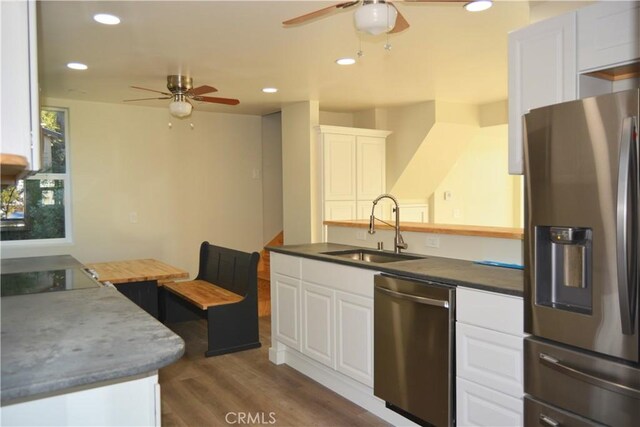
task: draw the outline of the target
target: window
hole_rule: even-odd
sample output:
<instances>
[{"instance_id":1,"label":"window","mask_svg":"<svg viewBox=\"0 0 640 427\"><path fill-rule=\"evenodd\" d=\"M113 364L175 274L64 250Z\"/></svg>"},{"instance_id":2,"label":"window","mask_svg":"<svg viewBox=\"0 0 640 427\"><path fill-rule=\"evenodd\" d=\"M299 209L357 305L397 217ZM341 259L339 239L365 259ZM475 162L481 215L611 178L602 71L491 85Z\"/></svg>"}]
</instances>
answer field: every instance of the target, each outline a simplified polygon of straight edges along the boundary
<instances>
[{"instance_id":1,"label":"window","mask_svg":"<svg viewBox=\"0 0 640 427\"><path fill-rule=\"evenodd\" d=\"M0 233L2 241L40 241L53 243L70 241L71 236L70 211L70 192L68 128L68 109L45 107L40 111L43 147L41 171L20 181L14 186L2 188L0 220Z\"/></svg>"}]
</instances>

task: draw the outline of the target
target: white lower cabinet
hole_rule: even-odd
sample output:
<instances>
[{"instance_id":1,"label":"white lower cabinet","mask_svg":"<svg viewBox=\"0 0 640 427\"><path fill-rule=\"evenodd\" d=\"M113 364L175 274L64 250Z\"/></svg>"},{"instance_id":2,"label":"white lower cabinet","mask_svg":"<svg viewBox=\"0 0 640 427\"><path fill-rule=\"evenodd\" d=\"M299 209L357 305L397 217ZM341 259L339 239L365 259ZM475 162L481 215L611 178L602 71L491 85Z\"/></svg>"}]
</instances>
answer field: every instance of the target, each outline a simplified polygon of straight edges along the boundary
<instances>
[{"instance_id":1,"label":"white lower cabinet","mask_svg":"<svg viewBox=\"0 0 640 427\"><path fill-rule=\"evenodd\" d=\"M157 370L148 374L108 381L95 385L77 388L72 390L38 399L19 403L5 405L0 408L0 426L36 426L40 425L63 426L69 425L86 426L161 426L160 414L161 406Z\"/></svg>"},{"instance_id":2,"label":"white lower cabinet","mask_svg":"<svg viewBox=\"0 0 640 427\"><path fill-rule=\"evenodd\" d=\"M456 426L460 427L479 426L506 427L515 427L523 425L523 417L522 400L496 391L458 377L456 385L456 392L457 414Z\"/></svg>"},{"instance_id":3,"label":"white lower cabinet","mask_svg":"<svg viewBox=\"0 0 640 427\"><path fill-rule=\"evenodd\" d=\"M337 291L336 296L336 328L337 370L373 388L373 299Z\"/></svg>"},{"instance_id":4,"label":"white lower cabinet","mask_svg":"<svg viewBox=\"0 0 640 427\"><path fill-rule=\"evenodd\" d=\"M278 303L272 306L272 329L275 338L286 345L299 351L300 347L300 289L301 285L299 279L272 272L271 278L272 300Z\"/></svg>"},{"instance_id":5,"label":"white lower cabinet","mask_svg":"<svg viewBox=\"0 0 640 427\"><path fill-rule=\"evenodd\" d=\"M456 426L502 426L515 427L523 425L523 305L522 298L459 287L456 292Z\"/></svg>"},{"instance_id":6,"label":"white lower cabinet","mask_svg":"<svg viewBox=\"0 0 640 427\"><path fill-rule=\"evenodd\" d=\"M302 285L302 310L303 338L302 353L325 365L335 368L334 345L334 291L325 287L303 282Z\"/></svg>"}]
</instances>

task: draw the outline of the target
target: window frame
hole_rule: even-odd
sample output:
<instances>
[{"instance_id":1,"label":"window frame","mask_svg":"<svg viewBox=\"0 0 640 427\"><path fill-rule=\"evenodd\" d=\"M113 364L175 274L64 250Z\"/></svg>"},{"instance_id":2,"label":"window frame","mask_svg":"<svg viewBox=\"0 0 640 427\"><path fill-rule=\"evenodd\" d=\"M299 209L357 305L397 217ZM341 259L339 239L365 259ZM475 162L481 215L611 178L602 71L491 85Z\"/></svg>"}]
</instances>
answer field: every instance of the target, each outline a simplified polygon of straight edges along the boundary
<instances>
[{"instance_id":1,"label":"window frame","mask_svg":"<svg viewBox=\"0 0 640 427\"><path fill-rule=\"evenodd\" d=\"M70 127L69 108L61 107L41 106L40 110L64 112L64 119L65 161L65 173L42 173L38 172L23 178L24 181L31 180L62 180L64 187L64 194L63 198L65 217L65 236L61 238L39 239L9 240L1 240L2 246L9 247L33 247L59 245L68 245L73 244L72 215L71 172L70 137L69 139ZM28 208L25 205L25 217Z\"/></svg>"}]
</instances>

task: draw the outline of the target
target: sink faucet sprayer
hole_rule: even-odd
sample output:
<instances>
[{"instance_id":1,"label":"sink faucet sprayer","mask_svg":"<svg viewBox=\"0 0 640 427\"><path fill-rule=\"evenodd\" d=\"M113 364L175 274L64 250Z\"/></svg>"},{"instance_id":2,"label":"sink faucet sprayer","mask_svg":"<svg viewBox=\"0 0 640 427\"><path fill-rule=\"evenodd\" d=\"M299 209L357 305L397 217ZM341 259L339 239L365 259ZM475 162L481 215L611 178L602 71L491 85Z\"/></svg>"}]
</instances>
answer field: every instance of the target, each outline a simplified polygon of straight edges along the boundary
<instances>
[{"instance_id":1,"label":"sink faucet sprayer","mask_svg":"<svg viewBox=\"0 0 640 427\"><path fill-rule=\"evenodd\" d=\"M374 213L376 205L382 198L388 198L392 200L395 205L393 209L395 213L395 222L394 253L400 253L402 249L407 249L408 245L404 241L402 236L400 233L400 220L399 205L397 199L393 195L384 193L380 195L374 200L370 217L369 230L369 234L375 234L375 221L376 219L381 222L388 225L393 227L392 225L385 221L375 217Z\"/></svg>"}]
</instances>

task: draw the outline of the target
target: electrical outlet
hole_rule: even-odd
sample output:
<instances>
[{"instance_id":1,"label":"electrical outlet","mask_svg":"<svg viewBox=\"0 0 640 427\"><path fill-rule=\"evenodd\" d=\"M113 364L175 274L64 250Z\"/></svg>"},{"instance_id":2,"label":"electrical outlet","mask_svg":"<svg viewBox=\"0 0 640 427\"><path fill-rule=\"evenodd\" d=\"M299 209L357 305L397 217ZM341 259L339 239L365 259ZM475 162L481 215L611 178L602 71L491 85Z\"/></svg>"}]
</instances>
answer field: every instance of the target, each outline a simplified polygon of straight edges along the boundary
<instances>
[{"instance_id":1,"label":"electrical outlet","mask_svg":"<svg viewBox=\"0 0 640 427\"><path fill-rule=\"evenodd\" d=\"M427 237L426 240L425 245L428 247L435 248L439 248L439 238L437 237Z\"/></svg>"},{"instance_id":2,"label":"electrical outlet","mask_svg":"<svg viewBox=\"0 0 640 427\"><path fill-rule=\"evenodd\" d=\"M367 232L364 230L360 230L356 231L356 239L359 240L366 240L366 236Z\"/></svg>"},{"instance_id":3,"label":"electrical outlet","mask_svg":"<svg viewBox=\"0 0 640 427\"><path fill-rule=\"evenodd\" d=\"M137 212L133 211L129 213L129 222L133 224L138 223L138 216Z\"/></svg>"},{"instance_id":4,"label":"electrical outlet","mask_svg":"<svg viewBox=\"0 0 640 427\"><path fill-rule=\"evenodd\" d=\"M461 209L457 208L456 208L454 209L453 210L453 217L457 219L460 219L462 217L462 213Z\"/></svg>"},{"instance_id":5,"label":"electrical outlet","mask_svg":"<svg viewBox=\"0 0 640 427\"><path fill-rule=\"evenodd\" d=\"M260 179L261 175L261 173L260 169L256 168L255 167L252 171L252 178L255 179Z\"/></svg>"}]
</instances>

